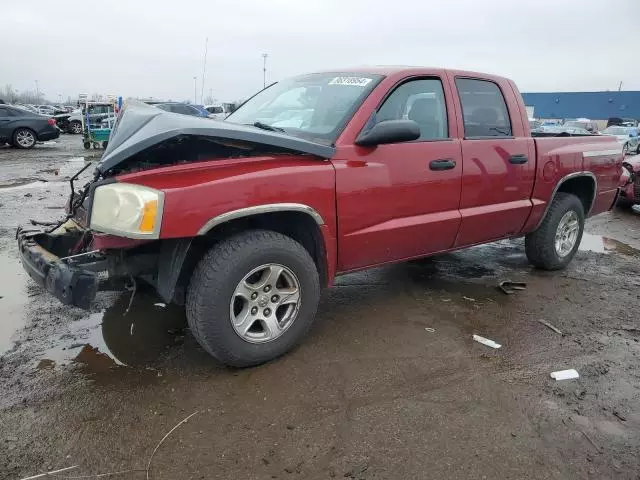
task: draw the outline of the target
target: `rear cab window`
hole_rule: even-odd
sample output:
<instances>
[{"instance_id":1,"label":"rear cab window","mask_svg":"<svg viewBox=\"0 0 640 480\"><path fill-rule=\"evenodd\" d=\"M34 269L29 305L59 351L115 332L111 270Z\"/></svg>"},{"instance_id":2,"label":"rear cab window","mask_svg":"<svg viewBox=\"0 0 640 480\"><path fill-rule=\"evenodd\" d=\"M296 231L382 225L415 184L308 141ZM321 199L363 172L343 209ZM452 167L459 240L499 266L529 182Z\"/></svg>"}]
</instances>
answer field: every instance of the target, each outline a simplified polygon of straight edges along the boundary
<instances>
[{"instance_id":1,"label":"rear cab window","mask_svg":"<svg viewBox=\"0 0 640 480\"><path fill-rule=\"evenodd\" d=\"M477 139L497 137L513 137L513 132L509 114L504 96L498 85L491 81L465 78L456 78L455 82L462 107L465 139Z\"/></svg>"}]
</instances>

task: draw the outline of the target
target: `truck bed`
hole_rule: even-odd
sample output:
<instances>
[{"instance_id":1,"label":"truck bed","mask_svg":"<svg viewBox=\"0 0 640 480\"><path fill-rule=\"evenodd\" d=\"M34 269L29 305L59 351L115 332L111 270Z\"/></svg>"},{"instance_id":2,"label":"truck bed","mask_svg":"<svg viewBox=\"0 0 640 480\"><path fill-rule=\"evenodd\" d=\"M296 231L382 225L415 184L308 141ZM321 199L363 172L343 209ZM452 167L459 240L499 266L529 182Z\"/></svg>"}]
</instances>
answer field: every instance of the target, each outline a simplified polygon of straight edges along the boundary
<instances>
[{"instance_id":1,"label":"truck bed","mask_svg":"<svg viewBox=\"0 0 640 480\"><path fill-rule=\"evenodd\" d=\"M582 178L591 178L595 181L596 189L595 198L590 210L584 213L589 216L608 210L614 201L622 171L622 147L612 136L584 135L570 135L554 136L534 136L537 162L536 175L532 196L533 210L524 228L525 232L534 230L543 216L549 199L553 197L554 189L562 183L562 178L582 175Z\"/></svg>"}]
</instances>

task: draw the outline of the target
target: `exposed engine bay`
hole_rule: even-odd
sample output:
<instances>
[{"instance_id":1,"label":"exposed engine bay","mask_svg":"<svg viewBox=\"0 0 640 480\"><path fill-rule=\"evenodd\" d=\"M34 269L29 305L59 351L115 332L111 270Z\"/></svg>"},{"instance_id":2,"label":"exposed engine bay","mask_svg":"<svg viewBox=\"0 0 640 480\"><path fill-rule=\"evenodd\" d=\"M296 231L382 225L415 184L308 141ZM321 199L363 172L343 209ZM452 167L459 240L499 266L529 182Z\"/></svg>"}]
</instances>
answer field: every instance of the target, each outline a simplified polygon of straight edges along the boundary
<instances>
[{"instance_id":1,"label":"exposed engine bay","mask_svg":"<svg viewBox=\"0 0 640 480\"><path fill-rule=\"evenodd\" d=\"M194 135L187 135L183 134L163 141L133 155L104 173L103 177L177 164L220 159L229 159L282 154L290 154L291 152L285 149L267 145L243 141Z\"/></svg>"}]
</instances>

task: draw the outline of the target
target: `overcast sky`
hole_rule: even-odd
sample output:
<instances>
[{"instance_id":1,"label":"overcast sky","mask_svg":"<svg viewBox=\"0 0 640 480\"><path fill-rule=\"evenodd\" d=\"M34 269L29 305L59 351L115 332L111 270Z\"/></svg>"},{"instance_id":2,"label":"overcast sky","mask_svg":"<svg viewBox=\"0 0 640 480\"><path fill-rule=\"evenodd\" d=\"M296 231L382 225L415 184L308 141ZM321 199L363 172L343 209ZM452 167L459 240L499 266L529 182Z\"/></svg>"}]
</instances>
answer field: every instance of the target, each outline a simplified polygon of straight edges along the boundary
<instances>
[{"instance_id":1,"label":"overcast sky","mask_svg":"<svg viewBox=\"0 0 640 480\"><path fill-rule=\"evenodd\" d=\"M0 4L0 87L10 83L16 90L35 89L35 79L49 100L57 100L58 93L75 99L80 92L156 97L175 100L194 99L193 77L197 75L197 95L200 102L205 37L210 37L204 89L220 101L240 99L262 87L262 52L268 52L267 75L268 82L299 73L348 66L392 64L438 66L478 70L512 77L523 91L616 90L621 80L625 90L640 90L640 0L250 0L187 0L164 2L158 0L60 1L50 0L4 1Z\"/></svg>"}]
</instances>

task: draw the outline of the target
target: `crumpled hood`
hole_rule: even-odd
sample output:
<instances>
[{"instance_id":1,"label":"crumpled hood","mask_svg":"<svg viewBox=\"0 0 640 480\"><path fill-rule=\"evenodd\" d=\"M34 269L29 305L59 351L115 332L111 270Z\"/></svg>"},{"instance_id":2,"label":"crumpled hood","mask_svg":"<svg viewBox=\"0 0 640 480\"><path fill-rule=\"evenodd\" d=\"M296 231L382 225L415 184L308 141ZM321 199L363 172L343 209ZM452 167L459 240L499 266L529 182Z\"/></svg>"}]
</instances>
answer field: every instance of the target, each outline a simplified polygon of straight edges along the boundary
<instances>
[{"instance_id":1,"label":"crumpled hood","mask_svg":"<svg viewBox=\"0 0 640 480\"><path fill-rule=\"evenodd\" d=\"M97 167L100 173L106 172L135 154L166 140L183 135L192 135L250 142L289 150L293 153L300 153L313 155L323 158L331 158L335 152L334 147L277 132L268 131L253 127L201 117L197 117L172 113L137 101L128 100L121 112L111 134L108 145Z\"/></svg>"}]
</instances>

